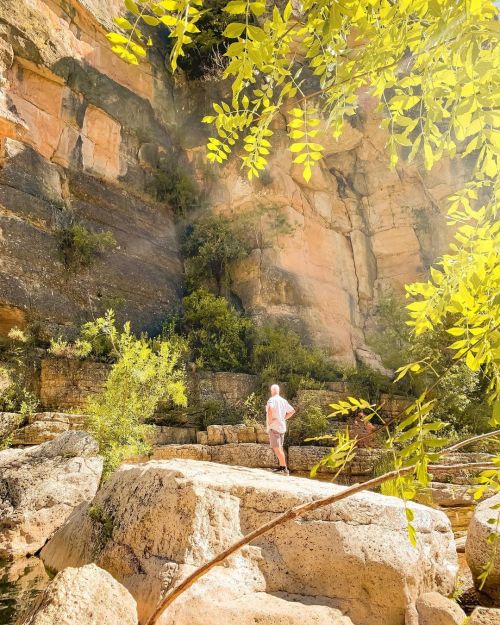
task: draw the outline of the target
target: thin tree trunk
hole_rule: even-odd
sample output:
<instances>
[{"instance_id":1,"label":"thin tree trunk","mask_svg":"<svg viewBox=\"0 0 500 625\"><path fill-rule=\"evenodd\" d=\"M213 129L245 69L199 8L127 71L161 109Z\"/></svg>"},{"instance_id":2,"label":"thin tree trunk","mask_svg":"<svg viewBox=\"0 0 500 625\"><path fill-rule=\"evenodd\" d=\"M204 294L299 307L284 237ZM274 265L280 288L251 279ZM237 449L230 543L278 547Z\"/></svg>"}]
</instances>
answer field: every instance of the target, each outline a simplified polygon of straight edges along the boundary
<instances>
[{"instance_id":1,"label":"thin tree trunk","mask_svg":"<svg viewBox=\"0 0 500 625\"><path fill-rule=\"evenodd\" d=\"M376 477L361 484L356 484L347 488L341 492L319 499L295 506L249 533L231 545L225 550L187 576L180 584L168 592L165 597L161 600L155 610L146 623L146 625L155 625L162 614L172 603L199 579L208 573L211 569L220 564L240 549L274 528L307 513L342 500L364 490L369 490L401 475L407 475L413 472L414 467L407 468L391 471L381 476ZM461 470L483 470L497 467L492 463L467 463L451 465L430 465L428 469L430 473L447 472L457 472Z\"/></svg>"}]
</instances>

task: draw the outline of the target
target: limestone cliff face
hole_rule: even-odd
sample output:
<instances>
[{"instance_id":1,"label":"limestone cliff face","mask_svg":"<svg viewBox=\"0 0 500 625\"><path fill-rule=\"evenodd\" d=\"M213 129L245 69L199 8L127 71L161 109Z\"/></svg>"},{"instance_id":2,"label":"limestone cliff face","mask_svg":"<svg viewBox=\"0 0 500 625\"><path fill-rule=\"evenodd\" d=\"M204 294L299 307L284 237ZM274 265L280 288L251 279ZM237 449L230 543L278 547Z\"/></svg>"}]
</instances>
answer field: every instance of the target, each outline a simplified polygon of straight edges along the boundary
<instances>
[{"instance_id":1,"label":"limestone cliff face","mask_svg":"<svg viewBox=\"0 0 500 625\"><path fill-rule=\"evenodd\" d=\"M109 19L118 2L73 3L36 1L15 3L3 0L0 5L0 27L3 38L1 64L4 91L0 171L0 330L35 317L57 326L76 323L110 306L118 310L122 318L130 318L138 329L157 329L167 308L178 300L182 281L182 269L171 211L145 193L151 173L140 157L151 138L167 153L174 152L169 132L152 109L156 91L151 68L140 70L128 67L115 58L105 37L104 19ZM94 232L111 231L118 246L101 257L88 269L69 272L59 258L56 232L75 222Z\"/></svg>"},{"instance_id":2,"label":"limestone cliff face","mask_svg":"<svg viewBox=\"0 0 500 625\"><path fill-rule=\"evenodd\" d=\"M25 319L30 312L57 325L77 322L91 312L112 305L142 328L156 328L167 307L178 300L182 275L174 224L168 207L153 201L150 192L153 173L164 159L181 160L197 177L210 209L236 216L256 208L275 207L285 216L290 228L286 233L273 230L268 214L257 211L255 249L233 272L233 290L247 311L256 317L289 320L307 339L332 349L337 357L351 363L371 358L364 340L381 294L420 277L447 242L443 214L444 197L464 178L459 166L443 163L427 176L419 167L402 165L390 172L384 148L385 138L369 97L362 97L361 113L339 142L324 137L326 158L306 184L285 148L285 118L276 126L275 155L261 181L248 183L235 156L224 169L209 168L204 160L206 131L199 122L219 86L211 82L174 84L156 51L139 69L127 66L112 54L104 34L119 0L68 2L56 0L0 0L0 30L4 38L0 48L0 74L5 93L0 99L0 132L3 136L0 157L0 332ZM69 275L58 258L55 230L69 215L94 231L111 230L119 244L88 270Z\"/></svg>"}]
</instances>

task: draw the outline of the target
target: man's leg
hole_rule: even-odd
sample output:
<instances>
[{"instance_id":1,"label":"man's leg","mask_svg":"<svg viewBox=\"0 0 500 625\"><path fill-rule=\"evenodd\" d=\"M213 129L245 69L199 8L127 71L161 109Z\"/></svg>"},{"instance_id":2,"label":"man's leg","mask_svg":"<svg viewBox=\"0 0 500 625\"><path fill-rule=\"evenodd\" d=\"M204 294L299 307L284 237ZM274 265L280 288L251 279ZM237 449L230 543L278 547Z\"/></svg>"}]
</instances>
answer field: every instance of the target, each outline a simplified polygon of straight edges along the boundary
<instances>
[{"instance_id":1,"label":"man's leg","mask_svg":"<svg viewBox=\"0 0 500 625\"><path fill-rule=\"evenodd\" d=\"M286 460L284 452L282 448L280 447L273 447L273 450L278 459L280 466L287 468L286 467Z\"/></svg>"},{"instance_id":2,"label":"man's leg","mask_svg":"<svg viewBox=\"0 0 500 625\"><path fill-rule=\"evenodd\" d=\"M269 434L270 444L278 460L280 465L279 470L287 471L285 454L283 448L284 436L285 435L270 429ZM272 469L277 470L279 469Z\"/></svg>"}]
</instances>

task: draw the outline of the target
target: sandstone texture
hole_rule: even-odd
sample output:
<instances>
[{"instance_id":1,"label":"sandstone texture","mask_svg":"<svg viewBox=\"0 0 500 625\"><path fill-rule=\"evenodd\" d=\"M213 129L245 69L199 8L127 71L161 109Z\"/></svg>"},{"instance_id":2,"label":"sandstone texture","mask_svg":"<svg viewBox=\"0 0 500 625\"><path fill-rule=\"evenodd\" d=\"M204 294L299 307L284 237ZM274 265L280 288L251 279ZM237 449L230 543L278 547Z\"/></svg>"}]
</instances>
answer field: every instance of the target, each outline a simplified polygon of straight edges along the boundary
<instances>
[{"instance_id":1,"label":"sandstone texture","mask_svg":"<svg viewBox=\"0 0 500 625\"><path fill-rule=\"evenodd\" d=\"M121 319L130 319L136 329L159 330L166 309L178 301L182 279L182 268L171 210L164 202L157 202L154 187L156 164L143 163L139 157L141 146L154 140L157 154L178 158L166 121L158 120L169 105L166 81L154 89L151 65L135 69L116 59L104 34L120 4L114 0L98 1L13 2L0 1L0 24L6 52L0 63L0 74L5 106L0 102L0 235L2 243L2 265L0 271L0 328L5 335L13 325L23 326L32 313L52 332L70 332L82 321L113 306ZM78 223L93 232L111 231L117 246L95 257L93 267L65 268L60 255L58 233ZM157 97L159 104L154 112L152 103Z\"/></svg>"},{"instance_id":2,"label":"sandstone texture","mask_svg":"<svg viewBox=\"0 0 500 625\"><path fill-rule=\"evenodd\" d=\"M427 499L434 504L442 507L473 506L476 501L473 496L470 485L457 484L437 482L431 482L428 488L422 489L419 494L423 502Z\"/></svg>"},{"instance_id":3,"label":"sandstone texture","mask_svg":"<svg viewBox=\"0 0 500 625\"><path fill-rule=\"evenodd\" d=\"M154 432L154 445L165 445L174 444L179 445L196 443L197 437L196 429L192 427L182 427L160 426L156 426Z\"/></svg>"},{"instance_id":4,"label":"sandstone texture","mask_svg":"<svg viewBox=\"0 0 500 625\"><path fill-rule=\"evenodd\" d=\"M37 445L54 439L64 432L71 430L81 430L85 419L84 415L62 413L58 412L44 412L40 413L34 413L26 417L26 424L15 431L12 435L11 445L29 446L27 445Z\"/></svg>"},{"instance_id":5,"label":"sandstone texture","mask_svg":"<svg viewBox=\"0 0 500 625\"><path fill-rule=\"evenodd\" d=\"M162 625L216 623L322 623L366 625L402 625L406 609L422 594L432 591L450 594L458 567L450 524L443 513L412 503L418 547L413 548L408 539L403 508L399 500L367 492L309 514L263 536L194 587L163 617ZM144 621L164 591L243 535L296 504L342 491L342 487L300 478L278 476L265 471L184 460L171 460L124 466L107 481L89 506L79 507L41 552L45 563L56 570L95 562L127 587L137 601L140 619ZM216 602L224 607L227 618L217 620ZM296 608L301 620L286 620ZM243 606L249 606L251 617L242 614ZM264 616L268 600L272 616ZM298 607L282 602L299 602Z\"/></svg>"},{"instance_id":6,"label":"sandstone texture","mask_svg":"<svg viewBox=\"0 0 500 625\"><path fill-rule=\"evenodd\" d=\"M418 625L463 625L467 616L457 603L436 592L430 592L419 597L416 603L416 610L418 614Z\"/></svg>"},{"instance_id":7,"label":"sandstone texture","mask_svg":"<svg viewBox=\"0 0 500 625\"><path fill-rule=\"evenodd\" d=\"M23 415L16 413L4 412L0 412L0 443L6 440L11 437L12 433L19 428L22 423L24 419Z\"/></svg>"},{"instance_id":8,"label":"sandstone texture","mask_svg":"<svg viewBox=\"0 0 500 625\"><path fill-rule=\"evenodd\" d=\"M190 396L195 403L199 403L210 400L220 401L225 405L233 407L241 407L245 399L253 392L257 391L258 381L258 377L254 375L242 373L220 372L208 372L198 371L188 375L188 387Z\"/></svg>"},{"instance_id":9,"label":"sandstone texture","mask_svg":"<svg viewBox=\"0 0 500 625\"><path fill-rule=\"evenodd\" d=\"M221 433L220 443L207 442L207 433L197 432L198 439L206 442L194 444L169 444L160 446L154 449L152 455L154 459L164 460L177 458L181 459L206 460L222 464L253 468L271 468L279 465L269 443L224 443L224 429L228 427L234 427L238 433L237 426L210 426L209 430ZM373 477L376 465L388 454L385 450L377 449L358 449L355 457L342 473L342 479L347 482L354 481L362 481ZM326 447L312 446L290 446L286 452L289 469L294 472L307 473L323 458L328 451ZM331 474L337 472L323 465L318 472L322 474Z\"/></svg>"},{"instance_id":10,"label":"sandstone texture","mask_svg":"<svg viewBox=\"0 0 500 625\"><path fill-rule=\"evenodd\" d=\"M93 564L79 568L67 568L56 576L50 585L38 598L33 608L18 621L18 625L138 625L136 602L127 590L116 581L110 574Z\"/></svg>"},{"instance_id":11,"label":"sandstone texture","mask_svg":"<svg viewBox=\"0 0 500 625\"><path fill-rule=\"evenodd\" d=\"M45 358L41 360L40 381L40 401L47 410L55 409L59 410L84 408L91 396L100 392L103 387L111 368L109 364L86 360L58 358Z\"/></svg>"},{"instance_id":12,"label":"sandstone texture","mask_svg":"<svg viewBox=\"0 0 500 625\"><path fill-rule=\"evenodd\" d=\"M500 550L493 551L492 544L488 542L488 537L497 532L496 525L488 522L497 518L499 510L493 510L491 506L500 505L500 493L481 502L474 511L468 530L466 545L466 554L467 562L471 570L476 586L479 585L478 577L481 573L485 565L495 553L492 570L485 582L482 591L500 605Z\"/></svg>"},{"instance_id":13,"label":"sandstone texture","mask_svg":"<svg viewBox=\"0 0 500 625\"><path fill-rule=\"evenodd\" d=\"M171 211L158 193L158 182L173 162L198 181L207 209L250 221L247 229L253 245L250 255L232 269L233 291L247 312L259 319L270 318L289 322L308 340L332 350L337 358L349 363L362 362L382 367L366 345L365 335L372 328L374 311L384 293L423 276L448 239L443 211L446 196L464 180L463 162L443 162L427 174L421 166L400 164L391 172L385 146L387 136L374 109L374 101L362 93L360 113L338 142L325 135L325 157L306 184L286 147L286 124L274 128L276 150L262 179L248 182L237 158L231 159L225 168L207 168L205 143L209 132L199 121L220 94L217 82L174 80L165 69L163 55L153 47L140 68L126 65L112 53L105 34L121 4L117 0L21 1L0 0L0 22L3 38L0 59L0 128L4 137L0 157L0 225L3 247L3 261L0 273L0 331L5 335L11 327L27 323L28 311L34 311L51 329L66 332L94 312L116 307L120 318L131 318L135 328L158 330L163 312L180 300L182 269ZM94 268L68 273L58 256L57 231L78 222L94 232L111 231L118 246L95 260Z\"/></svg>"},{"instance_id":14,"label":"sandstone texture","mask_svg":"<svg viewBox=\"0 0 500 625\"><path fill-rule=\"evenodd\" d=\"M467 625L500 625L500 609L478 607L474 609L474 610Z\"/></svg>"},{"instance_id":15,"label":"sandstone texture","mask_svg":"<svg viewBox=\"0 0 500 625\"><path fill-rule=\"evenodd\" d=\"M0 556L16 556L32 554L39 550L53 533L64 523L73 509L83 502L89 502L94 496L98 487L102 471L102 460L97 454L97 445L91 437L83 432L74 431L64 433L52 441L25 450L19 449L8 449L0 453Z\"/></svg>"}]
</instances>

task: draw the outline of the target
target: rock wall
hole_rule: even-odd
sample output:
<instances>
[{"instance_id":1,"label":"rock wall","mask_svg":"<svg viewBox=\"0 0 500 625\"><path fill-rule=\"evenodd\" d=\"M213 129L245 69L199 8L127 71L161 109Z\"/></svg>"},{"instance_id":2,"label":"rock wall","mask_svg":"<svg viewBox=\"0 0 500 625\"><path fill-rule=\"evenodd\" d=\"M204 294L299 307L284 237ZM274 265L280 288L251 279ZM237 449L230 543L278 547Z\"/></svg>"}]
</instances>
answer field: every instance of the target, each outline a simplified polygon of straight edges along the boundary
<instances>
[{"instance_id":1,"label":"rock wall","mask_svg":"<svg viewBox=\"0 0 500 625\"><path fill-rule=\"evenodd\" d=\"M0 1L0 34L3 38L0 62L0 81L6 92L0 106L0 237L2 249L0 272L0 331L5 334L13 326L40 319L55 332L73 326L112 306L122 319L129 318L137 329L158 330L166 310L178 300L182 271L171 210L144 193L151 180L150 168L141 159L141 149L152 136L167 155L174 155L170 133L152 109L156 93L151 67L138 69L125 66L111 51L105 36L104 21L109 21L119 2L55 2L40 0L16 3ZM92 232L111 232L118 245L96 258L92 267L68 270L60 259L57 232L79 223Z\"/></svg>"},{"instance_id":2,"label":"rock wall","mask_svg":"<svg viewBox=\"0 0 500 625\"><path fill-rule=\"evenodd\" d=\"M423 168L401 164L391 172L384 148L387 134L381 129L370 98L362 96L360 114L338 142L322 137L326 143L325 158L314 171L310 182L306 184L286 147L284 124L276 129L274 144L277 150L270 162L265 181L252 184L242 178L238 161L230 161L217 181L211 197L217 210L235 217L259 206L277 207L291 226L291 232L278 234L274 231L269 216L260 216L256 225L256 239L262 242L233 272L234 290L246 309L259 318L273 317L288 321L312 342L329 347L338 358L347 362L375 364L365 341L365 333L371 328L379 299L389 291L401 292L404 284L424 277L429 265L444 248L449 235L444 224L443 209L447 195L461 180L464 174L459 163L442 162L429 174L423 173Z\"/></svg>"},{"instance_id":3,"label":"rock wall","mask_svg":"<svg viewBox=\"0 0 500 625\"><path fill-rule=\"evenodd\" d=\"M87 401L92 395L100 392L110 371L110 365L88 360L50 358L42 360L40 376L40 401L45 408L62 410L67 409L84 408Z\"/></svg>"},{"instance_id":4,"label":"rock wall","mask_svg":"<svg viewBox=\"0 0 500 625\"><path fill-rule=\"evenodd\" d=\"M208 131L198 122L222 87L215 82L175 82L166 74L160 53L154 48L139 68L129 67L113 55L104 36L114 11L122 4L116 0L39 0L15 2L0 0L0 80L6 91L0 99L0 237L3 246L0 270L0 332L5 334L12 325L22 325L37 316L60 330L112 305L139 328L157 329L166 309L178 299L182 270L170 209L150 199L155 170L167 159L191 164L209 208L236 217L255 211L252 254L233 269L233 293L256 319L270 318L289 321L307 340L330 348L339 360L374 362L364 340L382 293L421 277L447 240L442 210L446 194L463 180L462 166L443 162L427 175L417 166L400 165L391 172L384 146L386 138L369 97L361 95L361 110L340 141L326 138L325 160L315 170L310 183L305 183L285 146L286 119L280 117L275 126L275 153L264 177L251 183L243 176L236 156L222 169L207 166L204 146ZM69 273L59 260L55 232L73 219L94 231L111 230L119 246L97 259L93 268ZM273 228L273 218L262 207L279 211L290 227L284 233Z\"/></svg>"},{"instance_id":5,"label":"rock wall","mask_svg":"<svg viewBox=\"0 0 500 625\"><path fill-rule=\"evenodd\" d=\"M88 360L84 360L60 358L45 358L41 360L40 381L40 400L43 407L48 410L55 409L59 410L79 408L84 408L86 403L91 396L101 391L111 368L110 364ZM241 406L244 400L257 389L258 380L257 376L247 374L226 372L189 372L187 378L187 391L190 406L199 411L199 405L210 400L219 402L225 406L232 408Z\"/></svg>"}]
</instances>

